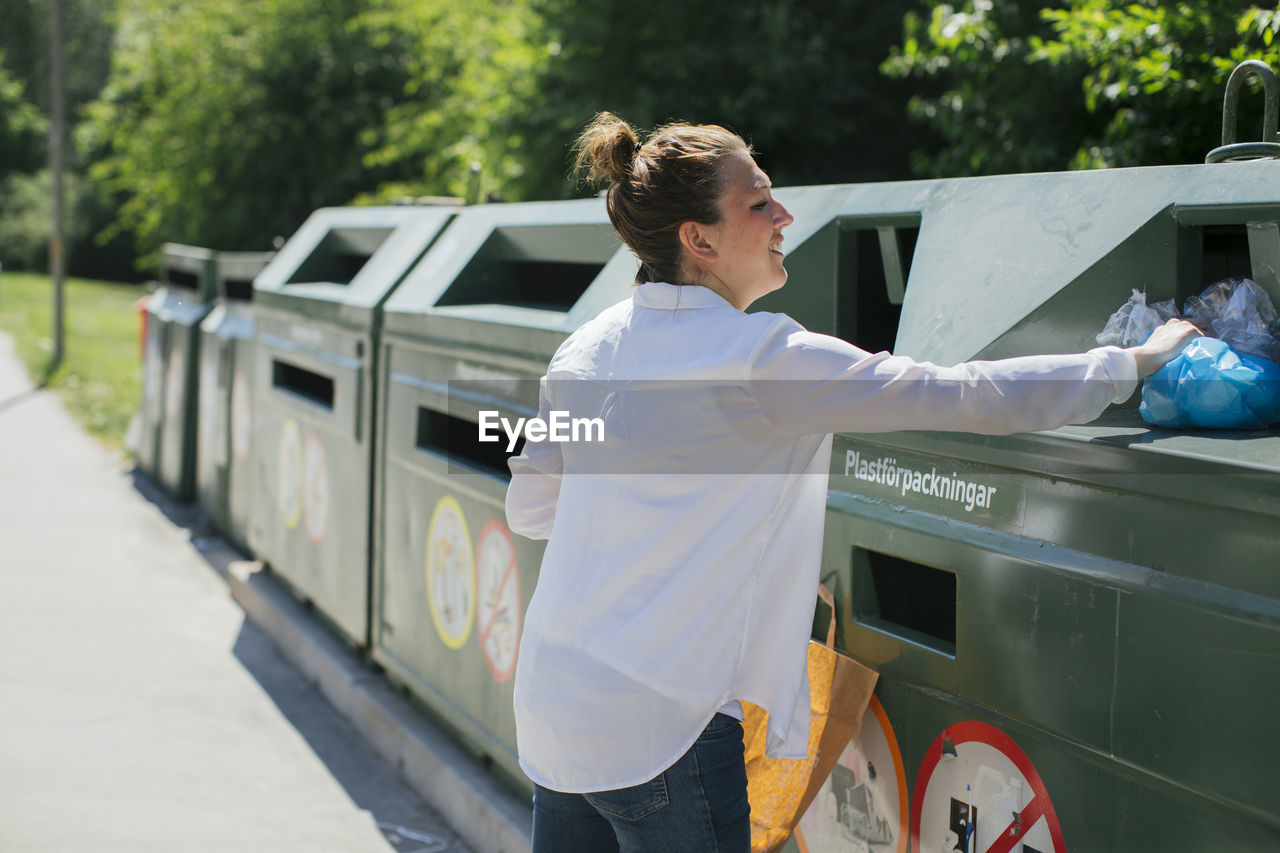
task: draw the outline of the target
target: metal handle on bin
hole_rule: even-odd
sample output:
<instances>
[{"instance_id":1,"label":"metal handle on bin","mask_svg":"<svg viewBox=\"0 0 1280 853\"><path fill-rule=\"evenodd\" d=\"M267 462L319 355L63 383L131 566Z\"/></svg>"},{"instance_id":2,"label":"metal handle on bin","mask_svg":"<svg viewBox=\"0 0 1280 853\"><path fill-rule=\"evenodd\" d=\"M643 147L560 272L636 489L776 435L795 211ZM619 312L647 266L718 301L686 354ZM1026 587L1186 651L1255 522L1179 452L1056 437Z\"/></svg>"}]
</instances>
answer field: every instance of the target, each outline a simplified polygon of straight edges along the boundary
<instances>
[{"instance_id":1,"label":"metal handle on bin","mask_svg":"<svg viewBox=\"0 0 1280 853\"><path fill-rule=\"evenodd\" d=\"M1280 85L1274 72L1267 64L1259 60L1246 60L1235 67L1228 80L1224 97L1222 143L1205 157L1205 163L1213 163L1257 159L1280 158L1280 142L1277 138L1277 127L1280 116ZM1264 106L1263 141L1236 143L1236 128L1238 121L1238 106L1240 90L1246 78L1252 75L1259 77L1263 81L1265 102Z\"/></svg>"}]
</instances>

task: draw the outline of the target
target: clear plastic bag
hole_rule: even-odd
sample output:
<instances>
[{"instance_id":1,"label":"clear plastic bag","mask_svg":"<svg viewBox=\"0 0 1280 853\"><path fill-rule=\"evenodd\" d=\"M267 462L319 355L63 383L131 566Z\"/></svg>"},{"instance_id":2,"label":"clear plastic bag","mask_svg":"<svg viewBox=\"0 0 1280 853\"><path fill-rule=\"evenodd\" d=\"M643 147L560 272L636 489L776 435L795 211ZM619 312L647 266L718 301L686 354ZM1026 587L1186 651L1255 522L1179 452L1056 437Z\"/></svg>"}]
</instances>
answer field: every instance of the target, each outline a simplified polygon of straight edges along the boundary
<instances>
[{"instance_id":1,"label":"clear plastic bag","mask_svg":"<svg viewBox=\"0 0 1280 853\"><path fill-rule=\"evenodd\" d=\"M1257 356L1273 361L1280 361L1280 323L1277 319L1277 313L1267 293L1250 278L1220 280L1197 296L1188 297L1183 308L1185 318L1208 322L1198 322L1204 331L1227 342L1237 353Z\"/></svg>"},{"instance_id":2,"label":"clear plastic bag","mask_svg":"<svg viewBox=\"0 0 1280 853\"><path fill-rule=\"evenodd\" d=\"M1195 322L1209 337L1196 339L1176 358L1144 382L1139 412L1145 421L1157 426L1245 429L1265 428L1280 420L1280 319L1267 293L1252 280L1234 278L1220 281L1184 302L1182 316ZM1100 345L1136 346L1144 342L1154 329L1172 317L1180 316L1172 299L1147 307L1145 295L1135 289L1130 299L1114 313L1096 339Z\"/></svg>"},{"instance_id":3,"label":"clear plastic bag","mask_svg":"<svg viewBox=\"0 0 1280 853\"><path fill-rule=\"evenodd\" d=\"M1098 344L1103 346L1112 345L1126 347L1136 346L1144 342L1156 328L1171 318L1179 316L1173 299L1147 306L1145 293L1134 289L1129 300L1109 318L1105 327L1095 338Z\"/></svg>"}]
</instances>

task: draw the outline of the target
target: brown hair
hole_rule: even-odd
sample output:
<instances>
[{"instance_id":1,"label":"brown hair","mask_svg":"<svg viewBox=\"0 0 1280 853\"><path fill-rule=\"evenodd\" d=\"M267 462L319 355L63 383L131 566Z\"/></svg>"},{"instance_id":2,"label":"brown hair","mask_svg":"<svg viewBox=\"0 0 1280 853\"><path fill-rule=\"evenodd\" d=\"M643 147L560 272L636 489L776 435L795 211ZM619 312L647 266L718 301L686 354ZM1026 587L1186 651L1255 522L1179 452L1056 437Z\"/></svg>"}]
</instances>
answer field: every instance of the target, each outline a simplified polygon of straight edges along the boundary
<instances>
[{"instance_id":1,"label":"brown hair","mask_svg":"<svg viewBox=\"0 0 1280 853\"><path fill-rule=\"evenodd\" d=\"M718 203L723 190L721 167L723 158L738 153L752 154L752 149L740 136L716 125L666 124L642 144L630 124L608 112L601 112L587 125L575 144L575 170L593 181L609 181L605 204L611 221L621 240L636 254L641 263L636 280L682 283L682 246L677 232L685 220L714 225L722 218Z\"/></svg>"}]
</instances>

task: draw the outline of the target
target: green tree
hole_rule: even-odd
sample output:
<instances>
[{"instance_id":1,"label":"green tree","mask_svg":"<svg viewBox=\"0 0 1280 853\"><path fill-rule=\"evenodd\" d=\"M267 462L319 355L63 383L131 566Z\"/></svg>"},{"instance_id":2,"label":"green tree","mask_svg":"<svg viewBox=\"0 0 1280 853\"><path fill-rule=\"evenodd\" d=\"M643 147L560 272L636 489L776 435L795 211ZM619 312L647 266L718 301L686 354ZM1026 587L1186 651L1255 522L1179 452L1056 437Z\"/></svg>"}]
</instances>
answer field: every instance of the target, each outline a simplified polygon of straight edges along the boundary
<instances>
[{"instance_id":1,"label":"green tree","mask_svg":"<svg viewBox=\"0 0 1280 853\"><path fill-rule=\"evenodd\" d=\"M52 222L47 146L50 105L51 0L4 0L4 26L0 28L0 182L0 257L6 265L32 269L45 269ZM117 0L61 0L65 127L74 127L83 105L96 97L108 73L113 35L112 12ZM84 191L84 160L68 139L64 141L67 266L70 273L117 278L132 278L131 250L120 242L107 246L96 245L91 236L114 220L114 208L97 203L92 194ZM17 83L25 103L15 106L10 98L13 84ZM12 131L14 123L26 130L15 135Z\"/></svg>"},{"instance_id":2,"label":"green tree","mask_svg":"<svg viewBox=\"0 0 1280 853\"><path fill-rule=\"evenodd\" d=\"M68 121L74 121L81 106L97 97L109 68L113 31L111 20L117 0L61 0L62 15L64 99ZM0 28L0 53L4 54L3 63L13 76L25 83L28 99L46 116L50 110L50 0L3 0L3 24Z\"/></svg>"},{"instance_id":3,"label":"green tree","mask_svg":"<svg viewBox=\"0 0 1280 853\"><path fill-rule=\"evenodd\" d=\"M1272 41L1280 23L1275 12L1241 0L1079 0L1069 3L1022 4L1011 0L969 0L963 4L935 3L928 16L906 15L902 42L881 68L891 79L912 79L925 88L908 103L911 115L946 141L940 151L915 155L914 170L921 175L954 175L1197 162L1219 141L1222 92L1228 72L1242 59L1256 56L1276 65L1280 55Z\"/></svg>"},{"instance_id":4,"label":"green tree","mask_svg":"<svg viewBox=\"0 0 1280 853\"><path fill-rule=\"evenodd\" d=\"M47 271L49 243L52 231L52 177L48 168L36 172L12 174L0 188L0 260L7 268ZM88 220L82 211L85 203L83 181L77 174L70 172L65 175L63 189L66 215L64 237L67 245L74 245L87 236Z\"/></svg>"},{"instance_id":5,"label":"green tree","mask_svg":"<svg viewBox=\"0 0 1280 853\"><path fill-rule=\"evenodd\" d=\"M365 128L359 139L372 150L364 161L370 168L393 168L410 176L405 180L382 185L372 199L400 196L443 195L475 199L488 190L513 199L528 197L526 188L533 184L525 170L538 167L523 156L524 142L510 119L535 99L535 85L547 56L541 21L526 2L507 0L470 0L465 5L449 0L377 0L360 20L376 43L403 43L405 79L383 121ZM473 174L473 164L479 164L481 174Z\"/></svg>"},{"instance_id":6,"label":"green tree","mask_svg":"<svg viewBox=\"0 0 1280 853\"><path fill-rule=\"evenodd\" d=\"M1243 2L1212 1L1131 3L1124 6L1102 0L1085 0L1066 10L1047 10L1042 14L1055 30L1052 39L1033 39L1032 61L1058 67L1071 66L1088 68L1081 82L1084 105L1092 114L1107 118L1101 131L1083 139L1070 165L1075 168L1198 162L1221 141L1221 107L1226 79L1239 62L1256 57L1280 70L1280 44L1273 43L1280 28L1280 12ZM1261 139L1253 118L1261 118L1262 98L1241 92L1241 139Z\"/></svg>"},{"instance_id":7,"label":"green tree","mask_svg":"<svg viewBox=\"0 0 1280 853\"><path fill-rule=\"evenodd\" d=\"M4 54L0 52L0 183L14 172L28 172L40 167L44 151L44 142L48 132L48 122L36 107L26 99L23 82L9 75L4 66Z\"/></svg>"},{"instance_id":8,"label":"green tree","mask_svg":"<svg viewBox=\"0 0 1280 853\"><path fill-rule=\"evenodd\" d=\"M316 207L345 203L382 181L404 176L397 163L371 168L366 165L365 129L379 125L407 80L410 44L405 38L360 24L367 0L262 0L251 8L236 0L204 0L196 4L167 0L121 0L112 72L101 97L87 107L79 141L94 162L88 171L98 188L119 201L118 220L112 231L133 231L141 253L154 252L165 239L224 249L265 249L274 236L291 234Z\"/></svg>"},{"instance_id":9,"label":"green tree","mask_svg":"<svg viewBox=\"0 0 1280 853\"><path fill-rule=\"evenodd\" d=\"M749 137L778 185L886 179L907 175L905 136L911 131L900 106L906 97L906 85L880 77L877 68L901 33L902 10L924 7L922 2L887 4L863 0L766 0L745 4L732 0L650 0L645 4L616 0L532 0L543 21L546 59L535 98L513 118L524 141L530 179L526 192L541 196L560 196L574 191L564 178L568 147L579 129L599 110L610 109L642 129L673 120L720 123Z\"/></svg>"}]
</instances>

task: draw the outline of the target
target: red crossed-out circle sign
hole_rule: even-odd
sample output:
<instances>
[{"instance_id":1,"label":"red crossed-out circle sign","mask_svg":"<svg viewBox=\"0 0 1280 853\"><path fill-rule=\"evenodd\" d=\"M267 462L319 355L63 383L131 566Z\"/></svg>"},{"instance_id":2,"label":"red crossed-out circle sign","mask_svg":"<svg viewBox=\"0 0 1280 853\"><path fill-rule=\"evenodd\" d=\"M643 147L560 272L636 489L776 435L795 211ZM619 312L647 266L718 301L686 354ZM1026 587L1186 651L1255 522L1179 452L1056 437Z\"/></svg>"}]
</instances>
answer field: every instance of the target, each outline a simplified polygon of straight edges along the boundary
<instances>
[{"instance_id":1,"label":"red crossed-out circle sign","mask_svg":"<svg viewBox=\"0 0 1280 853\"><path fill-rule=\"evenodd\" d=\"M910 830L911 849L920 853L1034 853L1065 853L1066 849L1061 827L1047 789L1028 757L1007 733L989 724L977 721L964 721L943 729L926 753L917 776L912 802Z\"/></svg>"},{"instance_id":2,"label":"red crossed-out circle sign","mask_svg":"<svg viewBox=\"0 0 1280 853\"><path fill-rule=\"evenodd\" d=\"M505 525L496 519L492 519L483 527L476 549L476 570L479 599L478 616L480 645L490 672L500 684L509 680L514 672L521 632L521 596L518 564L513 543Z\"/></svg>"}]
</instances>

